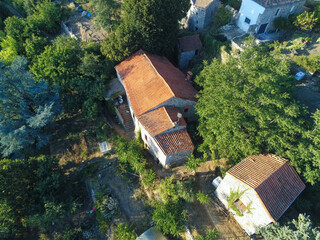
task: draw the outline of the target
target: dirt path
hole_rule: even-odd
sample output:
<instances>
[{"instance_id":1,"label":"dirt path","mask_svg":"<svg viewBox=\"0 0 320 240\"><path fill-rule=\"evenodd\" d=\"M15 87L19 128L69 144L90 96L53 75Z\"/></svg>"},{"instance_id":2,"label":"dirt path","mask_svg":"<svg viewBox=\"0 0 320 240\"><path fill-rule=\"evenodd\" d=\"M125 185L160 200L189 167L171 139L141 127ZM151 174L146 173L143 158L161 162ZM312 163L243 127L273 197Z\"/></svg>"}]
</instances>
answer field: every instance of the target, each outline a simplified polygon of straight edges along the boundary
<instances>
[{"instance_id":1,"label":"dirt path","mask_svg":"<svg viewBox=\"0 0 320 240\"><path fill-rule=\"evenodd\" d=\"M124 177L118 175L116 171L117 167L117 160L115 159L109 160L112 164L111 166L103 169L99 172L101 175L101 186L105 185L111 190L112 194L119 202L119 207L121 212L124 216L127 221L134 226L138 233L145 231L150 226L151 216L144 205L143 201L136 200L133 196L138 186L136 182L137 179L124 179Z\"/></svg>"}]
</instances>

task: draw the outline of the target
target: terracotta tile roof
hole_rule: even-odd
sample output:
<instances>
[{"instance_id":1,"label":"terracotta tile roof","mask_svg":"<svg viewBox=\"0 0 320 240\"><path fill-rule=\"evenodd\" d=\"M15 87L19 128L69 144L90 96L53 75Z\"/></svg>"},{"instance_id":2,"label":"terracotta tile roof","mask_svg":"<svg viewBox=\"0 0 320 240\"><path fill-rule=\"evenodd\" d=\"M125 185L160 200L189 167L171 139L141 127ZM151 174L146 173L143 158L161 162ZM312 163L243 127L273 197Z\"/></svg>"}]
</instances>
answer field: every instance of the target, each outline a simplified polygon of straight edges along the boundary
<instances>
[{"instance_id":1,"label":"terracotta tile roof","mask_svg":"<svg viewBox=\"0 0 320 240\"><path fill-rule=\"evenodd\" d=\"M163 132L175 127L175 123L178 119L177 114L180 110L174 107L161 107L157 109L152 111L151 111L139 116L138 117L139 122L143 125L146 130L152 137ZM179 121L179 126L186 126L186 122L182 117Z\"/></svg>"},{"instance_id":2,"label":"terracotta tile roof","mask_svg":"<svg viewBox=\"0 0 320 240\"><path fill-rule=\"evenodd\" d=\"M180 47L181 52L187 52L191 51L200 50L202 48L202 44L200 39L199 36L200 35L193 35L191 36L186 36L178 39L179 45L179 49Z\"/></svg>"},{"instance_id":3,"label":"terracotta tile roof","mask_svg":"<svg viewBox=\"0 0 320 240\"><path fill-rule=\"evenodd\" d=\"M303 190L305 186L299 176L291 165L289 165L289 161L283 158L278 157L272 154L267 154L265 155L249 156L231 169L227 173L233 176L255 190L270 216L276 221L279 219Z\"/></svg>"},{"instance_id":4,"label":"terracotta tile roof","mask_svg":"<svg viewBox=\"0 0 320 240\"><path fill-rule=\"evenodd\" d=\"M255 2L264 7L271 7L280 5L291 4L297 2L306 1L304 0L254 0Z\"/></svg>"},{"instance_id":5,"label":"terracotta tile roof","mask_svg":"<svg viewBox=\"0 0 320 240\"><path fill-rule=\"evenodd\" d=\"M169 155L175 153L186 151L195 149L194 148L194 146L188 133L187 130L183 129L185 130L172 131L172 132L160 134L155 136L155 139L158 144L165 155Z\"/></svg>"},{"instance_id":6,"label":"terracotta tile roof","mask_svg":"<svg viewBox=\"0 0 320 240\"><path fill-rule=\"evenodd\" d=\"M185 74L183 73L177 68L171 64L167 58L147 53L142 50L140 50L116 66L117 71L119 72L122 78L129 101L134 112L137 116L146 112L156 107L160 104L174 97L196 101L195 96L197 92L189 82L185 81Z\"/></svg>"}]
</instances>

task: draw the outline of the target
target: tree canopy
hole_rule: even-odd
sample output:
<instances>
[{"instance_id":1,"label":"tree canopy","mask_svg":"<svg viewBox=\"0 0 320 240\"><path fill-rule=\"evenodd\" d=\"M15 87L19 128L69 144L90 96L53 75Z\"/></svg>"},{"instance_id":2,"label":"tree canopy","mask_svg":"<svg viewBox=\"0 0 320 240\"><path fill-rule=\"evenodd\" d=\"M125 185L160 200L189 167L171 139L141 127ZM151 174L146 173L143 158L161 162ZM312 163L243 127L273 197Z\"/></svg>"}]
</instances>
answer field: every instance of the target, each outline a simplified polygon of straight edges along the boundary
<instances>
[{"instance_id":1,"label":"tree canopy","mask_svg":"<svg viewBox=\"0 0 320 240\"><path fill-rule=\"evenodd\" d=\"M135 51L141 48L155 54L170 56L173 52L179 29L179 20L186 16L187 10L188 12L191 3L187 0L166 0L162 1L152 0L126 0L123 4L124 17L122 22L115 32L105 39L102 45L102 52L110 59L114 61L120 61L127 57Z\"/></svg>"},{"instance_id":2,"label":"tree canopy","mask_svg":"<svg viewBox=\"0 0 320 240\"><path fill-rule=\"evenodd\" d=\"M251 44L238 58L229 58L225 64L216 59L209 65L207 64L196 80L202 88L199 95L199 101L196 107L200 120L199 131L205 142L199 147L203 152L212 156L226 158L233 164L250 155L271 152L284 157L291 157L290 151L298 151L298 146L304 134L310 128L305 118L306 110L293 100L292 95L295 88L295 82L289 71L289 65L286 60L267 51L264 47ZM296 167L299 173L305 175L306 180L311 182L317 178L315 172L319 174L319 163L315 168L311 162L296 158L290 158L292 165Z\"/></svg>"},{"instance_id":3,"label":"tree canopy","mask_svg":"<svg viewBox=\"0 0 320 240\"><path fill-rule=\"evenodd\" d=\"M57 87L49 87L47 83L40 79L37 83L33 78L30 72L26 70L27 62L25 58L18 57L8 66L0 65L0 116L0 148L3 155L8 156L13 153L20 153L31 150L35 147L40 148L48 143L49 136L45 129L61 111L61 106L59 102L59 96Z\"/></svg>"}]
</instances>

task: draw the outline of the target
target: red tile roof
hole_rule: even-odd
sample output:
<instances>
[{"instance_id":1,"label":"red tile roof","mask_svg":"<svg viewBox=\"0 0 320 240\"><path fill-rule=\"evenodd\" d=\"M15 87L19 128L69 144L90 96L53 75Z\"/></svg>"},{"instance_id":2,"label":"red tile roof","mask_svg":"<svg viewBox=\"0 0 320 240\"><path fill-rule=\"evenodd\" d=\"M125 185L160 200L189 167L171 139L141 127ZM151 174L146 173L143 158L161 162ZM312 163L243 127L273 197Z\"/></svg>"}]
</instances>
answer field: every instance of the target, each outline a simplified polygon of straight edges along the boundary
<instances>
[{"instance_id":1,"label":"red tile roof","mask_svg":"<svg viewBox=\"0 0 320 240\"><path fill-rule=\"evenodd\" d=\"M180 110L174 107L161 107L157 109L152 111L151 111L139 116L138 117L139 122L143 125L146 130L152 137L163 132L175 127L175 123L178 119L177 114ZM186 126L186 122L185 121L182 117L179 121L179 126Z\"/></svg>"},{"instance_id":2,"label":"red tile roof","mask_svg":"<svg viewBox=\"0 0 320 240\"><path fill-rule=\"evenodd\" d=\"M190 36L186 36L178 39L179 47L182 53L183 52L187 52L191 51L200 50L202 48L202 44L200 39L199 36L200 35L194 35Z\"/></svg>"},{"instance_id":3,"label":"red tile roof","mask_svg":"<svg viewBox=\"0 0 320 240\"><path fill-rule=\"evenodd\" d=\"M253 0L257 3L264 7L270 7L279 6L279 5L281 6L287 4L292 4L296 2L305 1L303 0Z\"/></svg>"},{"instance_id":4,"label":"red tile roof","mask_svg":"<svg viewBox=\"0 0 320 240\"><path fill-rule=\"evenodd\" d=\"M174 97L196 101L195 96L197 92L189 82L185 81L185 74L171 64L167 58L147 53L142 50L140 50L116 66L116 69L122 77L126 92L134 112L138 116L156 107L160 104Z\"/></svg>"},{"instance_id":5,"label":"red tile roof","mask_svg":"<svg viewBox=\"0 0 320 240\"><path fill-rule=\"evenodd\" d=\"M156 136L155 135L155 139L158 144L165 155L168 155L176 153L190 150L194 150L194 146L188 133L187 130L183 129L185 130L180 130L167 133L160 134Z\"/></svg>"},{"instance_id":6,"label":"red tile roof","mask_svg":"<svg viewBox=\"0 0 320 240\"><path fill-rule=\"evenodd\" d=\"M230 169L227 173L231 175L255 190L268 213L276 222L299 195L304 190L305 186L297 173L287 160L276 156L272 154L267 154L265 155L260 155L248 157Z\"/></svg>"}]
</instances>

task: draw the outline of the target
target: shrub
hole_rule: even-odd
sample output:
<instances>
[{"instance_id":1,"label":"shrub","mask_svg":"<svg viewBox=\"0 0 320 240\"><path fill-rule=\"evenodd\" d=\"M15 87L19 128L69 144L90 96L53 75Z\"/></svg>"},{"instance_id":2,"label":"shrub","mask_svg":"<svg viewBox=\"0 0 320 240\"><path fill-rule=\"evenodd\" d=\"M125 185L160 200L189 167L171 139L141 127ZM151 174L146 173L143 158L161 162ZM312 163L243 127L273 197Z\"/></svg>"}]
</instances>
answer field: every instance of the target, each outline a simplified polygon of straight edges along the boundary
<instances>
[{"instance_id":1,"label":"shrub","mask_svg":"<svg viewBox=\"0 0 320 240\"><path fill-rule=\"evenodd\" d=\"M315 17L315 12L303 12L302 14L298 15L293 23L295 26L302 30L309 31L307 30L312 30L316 23L317 23L318 19L318 18Z\"/></svg>"},{"instance_id":2,"label":"shrub","mask_svg":"<svg viewBox=\"0 0 320 240\"><path fill-rule=\"evenodd\" d=\"M284 17L279 17L273 20L275 21L273 23L275 28L282 30L288 30L292 28L292 24L288 18Z\"/></svg>"},{"instance_id":3,"label":"shrub","mask_svg":"<svg viewBox=\"0 0 320 240\"><path fill-rule=\"evenodd\" d=\"M135 240L137 236L137 235L132 227L126 224L119 224L116 229L115 234L115 239L120 240Z\"/></svg>"},{"instance_id":4,"label":"shrub","mask_svg":"<svg viewBox=\"0 0 320 240\"><path fill-rule=\"evenodd\" d=\"M226 9L224 5L220 5L216 13L215 12L214 18L213 20L215 25L219 27L223 26L229 23L230 22L232 17L232 13L227 9Z\"/></svg>"},{"instance_id":5,"label":"shrub","mask_svg":"<svg viewBox=\"0 0 320 240\"><path fill-rule=\"evenodd\" d=\"M320 56L316 55L312 55L306 56L302 55L304 56L297 56L292 59L297 65L303 68L311 73L314 73L320 69Z\"/></svg>"},{"instance_id":6,"label":"shrub","mask_svg":"<svg viewBox=\"0 0 320 240\"><path fill-rule=\"evenodd\" d=\"M202 204L208 204L210 200L210 198L208 194L204 194L203 192L199 191L196 196L197 196L197 200Z\"/></svg>"}]
</instances>

